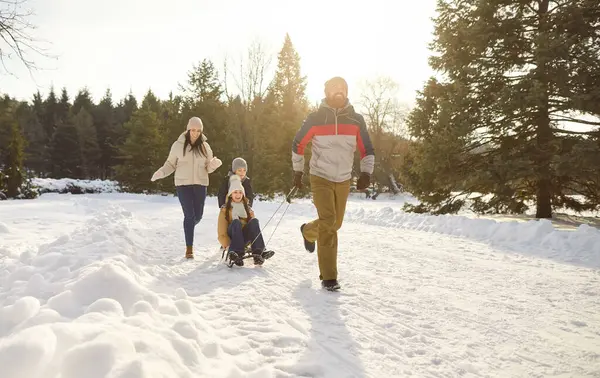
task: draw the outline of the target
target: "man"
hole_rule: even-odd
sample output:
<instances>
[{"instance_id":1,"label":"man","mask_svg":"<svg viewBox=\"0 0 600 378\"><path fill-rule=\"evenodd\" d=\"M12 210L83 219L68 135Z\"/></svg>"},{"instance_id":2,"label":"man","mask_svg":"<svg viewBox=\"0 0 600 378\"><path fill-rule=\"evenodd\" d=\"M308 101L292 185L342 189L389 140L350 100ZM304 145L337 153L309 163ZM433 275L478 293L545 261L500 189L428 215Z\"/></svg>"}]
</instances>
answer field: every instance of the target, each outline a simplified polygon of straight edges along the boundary
<instances>
[{"instance_id":1,"label":"man","mask_svg":"<svg viewBox=\"0 0 600 378\"><path fill-rule=\"evenodd\" d=\"M301 226L305 248L310 252L314 252L316 241L318 248L318 259L321 283L324 288L331 291L338 290L340 286L337 280L337 250L338 244L337 231L341 228L350 189L351 176L356 148L358 147L361 156L360 165L361 175L357 182L357 190L364 190L369 186L374 167L374 151L363 116L355 112L348 99L348 85L342 77L334 77L325 83L325 96L318 110L308 115L294 139L292 147L292 158L295 186L301 189L304 166L304 151L308 143L312 141L312 156L310 162L310 182L313 199L319 218Z\"/></svg>"}]
</instances>

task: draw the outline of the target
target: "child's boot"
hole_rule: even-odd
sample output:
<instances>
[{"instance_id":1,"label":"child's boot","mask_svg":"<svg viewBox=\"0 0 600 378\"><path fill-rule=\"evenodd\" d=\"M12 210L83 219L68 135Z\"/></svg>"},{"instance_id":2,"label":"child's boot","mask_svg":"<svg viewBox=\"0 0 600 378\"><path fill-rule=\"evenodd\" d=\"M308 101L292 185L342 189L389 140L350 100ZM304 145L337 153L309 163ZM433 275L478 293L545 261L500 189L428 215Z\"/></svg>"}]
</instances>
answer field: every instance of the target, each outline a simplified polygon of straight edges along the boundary
<instances>
[{"instance_id":1,"label":"child's boot","mask_svg":"<svg viewBox=\"0 0 600 378\"><path fill-rule=\"evenodd\" d=\"M238 266L242 266L244 265L244 261L242 257L244 255L241 255L234 251L230 251L229 254L229 258L231 262Z\"/></svg>"},{"instance_id":2,"label":"child's boot","mask_svg":"<svg viewBox=\"0 0 600 378\"><path fill-rule=\"evenodd\" d=\"M186 246L186 252L185 257L188 259L192 259L194 258L193 251L193 246Z\"/></svg>"},{"instance_id":3,"label":"child's boot","mask_svg":"<svg viewBox=\"0 0 600 378\"><path fill-rule=\"evenodd\" d=\"M262 258L266 260L267 259L271 258L275 253L274 251L268 250L263 250L261 254Z\"/></svg>"},{"instance_id":4,"label":"child's boot","mask_svg":"<svg viewBox=\"0 0 600 378\"><path fill-rule=\"evenodd\" d=\"M261 265L263 264L265 259L262 256L260 252L256 253L253 253L253 258L255 266L256 265Z\"/></svg>"},{"instance_id":5,"label":"child's boot","mask_svg":"<svg viewBox=\"0 0 600 378\"><path fill-rule=\"evenodd\" d=\"M266 259L267 259L271 258L274 254L274 252L269 250L264 250L262 251L258 250L253 252L254 265L262 265Z\"/></svg>"}]
</instances>

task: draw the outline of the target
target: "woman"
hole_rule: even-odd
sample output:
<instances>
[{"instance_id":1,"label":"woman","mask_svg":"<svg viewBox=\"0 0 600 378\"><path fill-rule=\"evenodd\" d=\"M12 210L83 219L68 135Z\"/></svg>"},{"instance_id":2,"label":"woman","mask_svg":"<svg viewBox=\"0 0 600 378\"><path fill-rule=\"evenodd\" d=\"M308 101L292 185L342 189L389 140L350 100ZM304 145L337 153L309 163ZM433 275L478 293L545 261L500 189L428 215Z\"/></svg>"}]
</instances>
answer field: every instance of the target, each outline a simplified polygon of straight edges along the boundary
<instances>
[{"instance_id":1,"label":"woman","mask_svg":"<svg viewBox=\"0 0 600 378\"><path fill-rule=\"evenodd\" d=\"M212 151L203 132L203 125L200 117L192 117L188 122L186 129L172 145L168 157L163 166L156 171L150 181L165 178L175 171L174 180L178 198L182 207L184 216L183 226L186 245L186 252L185 257L189 259L193 258L193 246L195 225L202 219L207 187L209 183L209 174L221 166L222 162L214 156Z\"/></svg>"}]
</instances>

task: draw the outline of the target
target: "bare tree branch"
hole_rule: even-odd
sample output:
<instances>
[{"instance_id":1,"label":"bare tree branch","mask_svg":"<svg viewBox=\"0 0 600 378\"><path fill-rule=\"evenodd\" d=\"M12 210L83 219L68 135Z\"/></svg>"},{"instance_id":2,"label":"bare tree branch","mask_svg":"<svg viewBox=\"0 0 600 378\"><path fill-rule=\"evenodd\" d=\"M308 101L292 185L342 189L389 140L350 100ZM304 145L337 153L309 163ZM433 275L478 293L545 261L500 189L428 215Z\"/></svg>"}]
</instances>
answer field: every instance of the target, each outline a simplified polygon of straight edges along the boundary
<instances>
[{"instance_id":1,"label":"bare tree branch","mask_svg":"<svg viewBox=\"0 0 600 378\"><path fill-rule=\"evenodd\" d=\"M408 106L400 103L397 97L399 86L389 77L378 77L362 83L361 93L357 104L361 106L375 149L379 152L376 157L377 162L374 181L378 183L379 188L384 187L393 187L395 183L395 176L399 163L403 157L397 154L407 140L408 132L406 122L409 111Z\"/></svg>"},{"instance_id":2,"label":"bare tree branch","mask_svg":"<svg viewBox=\"0 0 600 378\"><path fill-rule=\"evenodd\" d=\"M364 82L359 102L366 114L368 126L377 134L384 132L389 132L401 136L405 136L406 130L405 122L408 114L408 106L402 104L397 100L398 84L388 77L379 77L373 80Z\"/></svg>"},{"instance_id":3,"label":"bare tree branch","mask_svg":"<svg viewBox=\"0 0 600 378\"><path fill-rule=\"evenodd\" d=\"M47 50L39 46L42 41L34 38L30 33L37 28L28 21L33 14L32 10L21 9L28 0L0 0L0 61L5 72L12 75L6 64L10 60L16 57L20 61L25 65L31 75L33 70L40 69L35 63L33 58L30 58L30 54L37 55L44 57L51 57L46 51Z\"/></svg>"},{"instance_id":4,"label":"bare tree branch","mask_svg":"<svg viewBox=\"0 0 600 378\"><path fill-rule=\"evenodd\" d=\"M249 107L256 98L263 98L266 94L269 81L267 77L273 60L273 56L267 53L266 48L262 42L258 40L254 40L249 47L245 56L240 59L239 64L239 72L237 75L228 69L230 65L226 62L224 66L226 73L231 73L231 77L245 105Z\"/></svg>"}]
</instances>

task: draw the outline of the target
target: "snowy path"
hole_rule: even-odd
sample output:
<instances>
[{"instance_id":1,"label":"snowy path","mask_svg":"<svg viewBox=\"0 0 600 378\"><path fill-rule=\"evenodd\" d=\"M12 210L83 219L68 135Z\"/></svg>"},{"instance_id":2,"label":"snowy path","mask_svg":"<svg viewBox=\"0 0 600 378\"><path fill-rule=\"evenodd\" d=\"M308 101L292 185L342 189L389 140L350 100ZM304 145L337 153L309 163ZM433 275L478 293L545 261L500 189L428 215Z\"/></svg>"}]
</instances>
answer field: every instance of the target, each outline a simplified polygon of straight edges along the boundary
<instances>
[{"instance_id":1,"label":"snowy path","mask_svg":"<svg viewBox=\"0 0 600 378\"><path fill-rule=\"evenodd\" d=\"M216 240L216 201L209 198L204 217L196 232L196 261L183 261L181 211L176 198L109 194L92 196L47 195L35 201L0 202L0 377L5 378L32 378L261 377L600 377L600 276L599 269L537 257L545 252L532 249L518 255L500 245L429 232L378 225L375 218L364 219L363 212L397 204L355 201L349 204L349 221L344 224L340 244L340 293L323 292L319 287L316 256L303 250L298 227L315 214L311 206L300 201L292 206L269 245L278 253L262 267L228 268L221 263ZM278 204L260 202L254 207L264 224ZM268 240L277 216L264 231Z\"/></svg>"}]
</instances>

